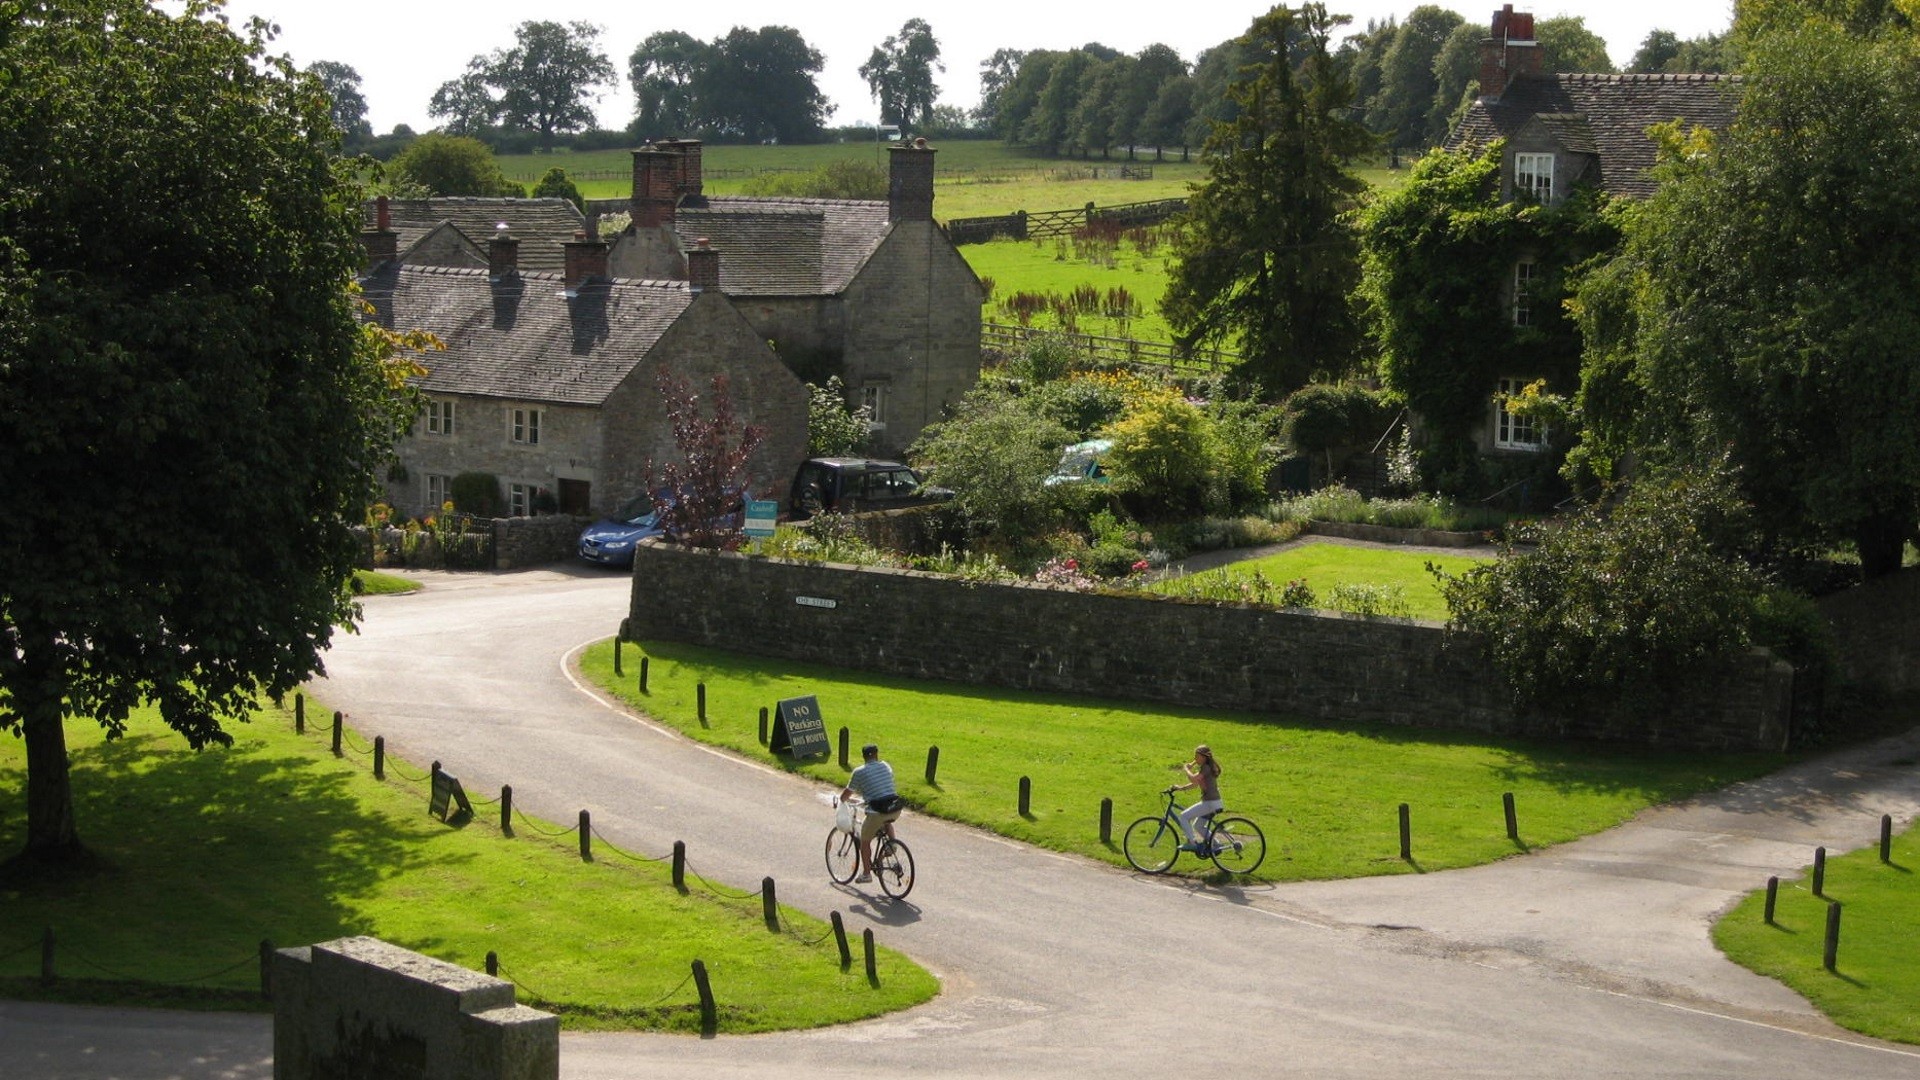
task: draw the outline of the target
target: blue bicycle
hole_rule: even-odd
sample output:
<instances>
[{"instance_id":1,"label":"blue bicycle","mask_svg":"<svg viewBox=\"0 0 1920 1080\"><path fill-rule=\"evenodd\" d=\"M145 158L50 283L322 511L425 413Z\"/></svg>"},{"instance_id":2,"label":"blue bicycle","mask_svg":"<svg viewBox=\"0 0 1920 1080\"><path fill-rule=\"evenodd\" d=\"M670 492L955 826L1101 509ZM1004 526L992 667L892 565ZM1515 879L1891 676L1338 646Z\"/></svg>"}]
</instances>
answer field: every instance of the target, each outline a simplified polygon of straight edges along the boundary
<instances>
[{"instance_id":1,"label":"blue bicycle","mask_svg":"<svg viewBox=\"0 0 1920 1080\"><path fill-rule=\"evenodd\" d=\"M1266 849L1263 833L1255 823L1245 817L1229 816L1225 808L1199 820L1198 824L1201 840L1197 846L1189 846L1178 815L1182 808L1176 802L1175 787L1162 791L1167 801L1162 813L1156 817L1142 817L1129 826L1123 838L1123 851L1129 863L1142 873L1159 874L1171 868L1182 850L1194 850L1199 857L1210 859L1219 870L1231 874L1251 874L1263 862Z\"/></svg>"}]
</instances>

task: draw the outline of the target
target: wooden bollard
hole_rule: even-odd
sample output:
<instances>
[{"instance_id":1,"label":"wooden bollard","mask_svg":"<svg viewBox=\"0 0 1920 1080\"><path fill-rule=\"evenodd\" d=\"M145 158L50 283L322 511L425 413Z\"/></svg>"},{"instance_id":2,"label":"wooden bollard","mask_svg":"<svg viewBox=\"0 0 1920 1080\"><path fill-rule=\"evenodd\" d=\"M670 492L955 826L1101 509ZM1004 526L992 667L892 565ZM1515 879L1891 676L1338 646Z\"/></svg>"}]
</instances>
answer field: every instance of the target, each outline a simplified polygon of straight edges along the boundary
<instances>
[{"instance_id":1,"label":"wooden bollard","mask_svg":"<svg viewBox=\"0 0 1920 1080\"><path fill-rule=\"evenodd\" d=\"M780 929L774 880L771 876L763 877L761 890L763 907L763 917L769 930L777 933Z\"/></svg>"},{"instance_id":2,"label":"wooden bollard","mask_svg":"<svg viewBox=\"0 0 1920 1080\"><path fill-rule=\"evenodd\" d=\"M866 975L871 985L878 986L877 963L875 940L872 928L866 928L862 933Z\"/></svg>"},{"instance_id":3,"label":"wooden bollard","mask_svg":"<svg viewBox=\"0 0 1920 1080\"><path fill-rule=\"evenodd\" d=\"M1763 920L1768 925L1774 924L1777 901L1778 884L1779 880L1777 876L1770 876L1767 881Z\"/></svg>"},{"instance_id":4,"label":"wooden bollard","mask_svg":"<svg viewBox=\"0 0 1920 1080\"><path fill-rule=\"evenodd\" d=\"M1892 819L1890 815L1883 814L1880 824L1879 845L1879 859L1884 864L1890 864L1892 829Z\"/></svg>"},{"instance_id":5,"label":"wooden bollard","mask_svg":"<svg viewBox=\"0 0 1920 1080\"><path fill-rule=\"evenodd\" d=\"M697 706L697 718L703 725L707 721L706 698L706 684L702 682L697 684L696 690Z\"/></svg>"},{"instance_id":6,"label":"wooden bollard","mask_svg":"<svg viewBox=\"0 0 1920 1080\"><path fill-rule=\"evenodd\" d=\"M1842 904L1836 901L1830 903L1826 920L1823 962L1825 969L1831 972L1836 969L1839 942Z\"/></svg>"},{"instance_id":7,"label":"wooden bollard","mask_svg":"<svg viewBox=\"0 0 1920 1080\"><path fill-rule=\"evenodd\" d=\"M838 755L840 767L844 769L850 769L850 729L845 726L841 726L838 733Z\"/></svg>"},{"instance_id":8,"label":"wooden bollard","mask_svg":"<svg viewBox=\"0 0 1920 1080\"><path fill-rule=\"evenodd\" d=\"M759 742L765 746L769 740L769 709L765 706L761 706L759 710Z\"/></svg>"},{"instance_id":9,"label":"wooden bollard","mask_svg":"<svg viewBox=\"0 0 1920 1080\"><path fill-rule=\"evenodd\" d=\"M841 959L841 967L844 972L851 966L852 958L843 920L840 911L836 910L830 913L830 921Z\"/></svg>"},{"instance_id":10,"label":"wooden bollard","mask_svg":"<svg viewBox=\"0 0 1920 1080\"><path fill-rule=\"evenodd\" d=\"M591 861L591 828L589 811L583 809L579 812L578 823L579 845L580 855L583 861Z\"/></svg>"},{"instance_id":11,"label":"wooden bollard","mask_svg":"<svg viewBox=\"0 0 1920 1080\"><path fill-rule=\"evenodd\" d=\"M52 926L45 926L43 933L41 947L41 971L40 980L43 985L52 985L55 980L55 936Z\"/></svg>"},{"instance_id":12,"label":"wooden bollard","mask_svg":"<svg viewBox=\"0 0 1920 1080\"><path fill-rule=\"evenodd\" d=\"M485 960L485 971L487 975L497 977L499 972L499 964L497 952L491 950L486 953Z\"/></svg>"},{"instance_id":13,"label":"wooden bollard","mask_svg":"<svg viewBox=\"0 0 1920 1080\"><path fill-rule=\"evenodd\" d=\"M376 779L384 780L384 763L385 753L383 736L376 736L374 742L373 774Z\"/></svg>"},{"instance_id":14,"label":"wooden bollard","mask_svg":"<svg viewBox=\"0 0 1920 1080\"><path fill-rule=\"evenodd\" d=\"M512 813L512 799L513 793L510 785L503 785L501 789L500 802L500 826L502 834L509 837L513 836L511 823Z\"/></svg>"},{"instance_id":15,"label":"wooden bollard","mask_svg":"<svg viewBox=\"0 0 1920 1080\"><path fill-rule=\"evenodd\" d=\"M622 641L617 635L614 640L613 653L613 665L616 676L623 675L622 656Z\"/></svg>"},{"instance_id":16,"label":"wooden bollard","mask_svg":"<svg viewBox=\"0 0 1920 1080\"><path fill-rule=\"evenodd\" d=\"M1398 808L1399 829L1400 837L1400 859L1405 860L1411 860L1410 804L1401 803Z\"/></svg>"},{"instance_id":17,"label":"wooden bollard","mask_svg":"<svg viewBox=\"0 0 1920 1080\"><path fill-rule=\"evenodd\" d=\"M1101 802L1099 824L1099 839L1102 844L1111 844L1113 802L1111 798L1103 798Z\"/></svg>"},{"instance_id":18,"label":"wooden bollard","mask_svg":"<svg viewBox=\"0 0 1920 1080\"><path fill-rule=\"evenodd\" d=\"M260 993L262 1000L271 1000L272 996L271 969L271 964L274 948L270 939L262 939L259 945L259 973Z\"/></svg>"},{"instance_id":19,"label":"wooden bollard","mask_svg":"<svg viewBox=\"0 0 1920 1080\"><path fill-rule=\"evenodd\" d=\"M304 694L296 693L294 701L295 729L297 734L304 734L305 728Z\"/></svg>"},{"instance_id":20,"label":"wooden bollard","mask_svg":"<svg viewBox=\"0 0 1920 1080\"><path fill-rule=\"evenodd\" d=\"M710 1034L717 1028L717 1009L712 992L706 967L702 960L696 959L692 961L692 972L700 1002L702 1032Z\"/></svg>"},{"instance_id":21,"label":"wooden bollard","mask_svg":"<svg viewBox=\"0 0 1920 1080\"><path fill-rule=\"evenodd\" d=\"M672 856L672 883L674 888L681 893L687 893L687 888L685 882L685 845L683 841L677 840L673 843Z\"/></svg>"},{"instance_id":22,"label":"wooden bollard","mask_svg":"<svg viewBox=\"0 0 1920 1080\"><path fill-rule=\"evenodd\" d=\"M1514 795L1510 792L1505 792L1502 798L1507 834L1509 838L1515 842L1519 841L1516 809Z\"/></svg>"},{"instance_id":23,"label":"wooden bollard","mask_svg":"<svg viewBox=\"0 0 1920 1080\"><path fill-rule=\"evenodd\" d=\"M1018 812L1021 817L1030 816L1031 781L1026 775L1019 778L1018 793Z\"/></svg>"},{"instance_id":24,"label":"wooden bollard","mask_svg":"<svg viewBox=\"0 0 1920 1080\"><path fill-rule=\"evenodd\" d=\"M339 711L334 711L332 718L331 748L333 754L337 757L343 756L342 746L343 734L343 713Z\"/></svg>"},{"instance_id":25,"label":"wooden bollard","mask_svg":"<svg viewBox=\"0 0 1920 1080\"><path fill-rule=\"evenodd\" d=\"M1826 852L1824 847L1817 847L1815 851L1812 875L1812 894L1817 897L1824 897L1824 888Z\"/></svg>"},{"instance_id":26,"label":"wooden bollard","mask_svg":"<svg viewBox=\"0 0 1920 1080\"><path fill-rule=\"evenodd\" d=\"M925 779L928 785L936 786L936 777L939 758L939 747L935 745L928 748L925 771Z\"/></svg>"},{"instance_id":27,"label":"wooden bollard","mask_svg":"<svg viewBox=\"0 0 1920 1080\"><path fill-rule=\"evenodd\" d=\"M649 657L643 656L641 662L638 686L639 692L644 695L648 693Z\"/></svg>"}]
</instances>

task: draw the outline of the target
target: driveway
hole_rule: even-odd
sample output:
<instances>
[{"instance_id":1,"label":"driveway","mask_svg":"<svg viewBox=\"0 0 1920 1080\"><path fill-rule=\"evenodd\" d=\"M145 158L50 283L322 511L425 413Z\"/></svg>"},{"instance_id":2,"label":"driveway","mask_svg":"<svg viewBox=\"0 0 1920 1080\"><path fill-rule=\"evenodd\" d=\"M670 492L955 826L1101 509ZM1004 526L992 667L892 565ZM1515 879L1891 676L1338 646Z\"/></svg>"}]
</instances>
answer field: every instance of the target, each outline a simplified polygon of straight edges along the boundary
<instances>
[{"instance_id":1,"label":"driveway","mask_svg":"<svg viewBox=\"0 0 1920 1080\"><path fill-rule=\"evenodd\" d=\"M935 970L945 989L932 1003L891 1017L821 1030L747 1037L571 1034L562 1037L563 1077L802 1076L1135 1077L1196 1068L1311 1077L1915 1077L1920 1050L1861 1038L1832 1026L1794 993L1720 959L1707 938L1711 917L1771 874L1792 875L1820 844L1835 852L1874 843L1882 812L1903 824L1920 810L1920 731L1643 816L1609 833L1472 870L1345 882L1225 888L1153 879L911 814L904 821L921 873L908 905L826 882L818 851L829 820L811 782L703 747L598 698L568 670L572 653L613 632L628 603L626 577L567 569L489 575L428 574L424 593L368 599L364 632L338 640L313 695L415 763L438 758L474 792L512 783L518 808L560 823L589 808L597 830L624 849L659 854L681 839L698 873L747 892L772 875L783 901L824 917L832 910ZM271 1075L268 1019L0 1003L0 1077L263 1077Z\"/></svg>"}]
</instances>

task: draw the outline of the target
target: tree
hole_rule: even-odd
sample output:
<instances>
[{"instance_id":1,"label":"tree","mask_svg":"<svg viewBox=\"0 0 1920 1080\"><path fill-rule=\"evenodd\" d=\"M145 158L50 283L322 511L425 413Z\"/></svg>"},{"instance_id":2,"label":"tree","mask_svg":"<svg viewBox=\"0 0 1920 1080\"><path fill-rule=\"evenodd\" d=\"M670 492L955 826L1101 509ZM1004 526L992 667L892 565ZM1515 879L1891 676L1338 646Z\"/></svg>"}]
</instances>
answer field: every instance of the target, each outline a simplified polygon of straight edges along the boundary
<instances>
[{"instance_id":1,"label":"tree","mask_svg":"<svg viewBox=\"0 0 1920 1080\"><path fill-rule=\"evenodd\" d=\"M267 54L268 25L256 19L233 31L208 0L185 0L173 15L139 0L69 0L12 20L0 42L0 421L9 433L4 471L15 502L0 544L0 729L25 737L28 766L25 863L84 860L63 729L68 717L123 734L130 710L147 702L195 748L232 741L224 725L246 721L259 695L279 697L316 673L330 635L358 618L346 587L360 551L350 533L391 453L392 430L409 422L396 386L418 367L392 359L395 340L361 324L349 288L362 261L359 194L326 101L287 59ZM125 199L132 191L180 193L175 199Z\"/></svg>"},{"instance_id":2,"label":"tree","mask_svg":"<svg viewBox=\"0 0 1920 1080\"><path fill-rule=\"evenodd\" d=\"M1343 372L1353 363L1359 330L1348 297L1359 275L1354 240L1341 217L1366 186L1344 170L1346 160L1373 145L1370 135L1351 117L1352 85L1328 52L1329 33L1342 22L1312 2L1297 11L1281 6L1256 19L1241 43L1250 62L1227 93L1240 112L1234 122L1217 126L1208 142L1208 180L1193 193L1178 236L1162 309L1185 343L1235 341L1247 359L1239 373L1261 383L1269 394L1282 395L1319 375Z\"/></svg>"},{"instance_id":3,"label":"tree","mask_svg":"<svg viewBox=\"0 0 1920 1080\"><path fill-rule=\"evenodd\" d=\"M1837 28L1858 36L1867 36L1880 29L1912 30L1920 11L1911 0L1739 0L1735 7L1732 35L1742 49L1773 33L1796 31L1817 23Z\"/></svg>"},{"instance_id":4,"label":"tree","mask_svg":"<svg viewBox=\"0 0 1920 1080\"><path fill-rule=\"evenodd\" d=\"M929 123L938 90L934 83L933 72L946 70L940 60L940 47L928 24L921 18L908 19L897 34L890 36L874 49L867 62L859 68L859 74L866 81L879 108L882 124L899 124L904 131Z\"/></svg>"},{"instance_id":5,"label":"tree","mask_svg":"<svg viewBox=\"0 0 1920 1080\"><path fill-rule=\"evenodd\" d=\"M564 24L547 21L527 21L517 26L515 47L495 52L485 63L485 82L499 92L499 114L506 125L537 132L543 149L551 150L557 134L592 128L595 116L588 102L598 97L596 88L615 80L613 64L597 46L601 28L583 21Z\"/></svg>"},{"instance_id":6,"label":"tree","mask_svg":"<svg viewBox=\"0 0 1920 1080\"><path fill-rule=\"evenodd\" d=\"M1680 50L1680 40L1674 32L1662 29L1655 29L1648 34L1630 61L1626 69L1628 73L1641 74L1661 73L1668 70L1667 65L1679 56Z\"/></svg>"},{"instance_id":7,"label":"tree","mask_svg":"<svg viewBox=\"0 0 1920 1080\"><path fill-rule=\"evenodd\" d=\"M1371 112L1369 127L1395 148L1420 148L1437 142L1446 135L1444 130L1435 132L1428 127L1438 91L1437 61L1454 31L1465 23L1460 15L1433 5L1423 5L1412 10L1381 61L1379 95Z\"/></svg>"},{"instance_id":8,"label":"tree","mask_svg":"<svg viewBox=\"0 0 1920 1080\"><path fill-rule=\"evenodd\" d=\"M755 31L738 26L713 43L713 60L695 81L699 128L721 138L748 141L804 142L818 138L832 109L814 80L825 64L822 54L808 45L799 32L789 27L767 26Z\"/></svg>"},{"instance_id":9,"label":"tree","mask_svg":"<svg viewBox=\"0 0 1920 1080\"><path fill-rule=\"evenodd\" d=\"M574 205L576 209L584 210L584 199L578 187L561 167L548 168L529 194L534 198L558 198L565 199Z\"/></svg>"},{"instance_id":10,"label":"tree","mask_svg":"<svg viewBox=\"0 0 1920 1080\"><path fill-rule=\"evenodd\" d=\"M1478 88L1478 69L1482 32L1476 24L1462 22L1448 37L1434 61L1435 91L1430 111L1426 119L1426 129L1430 136L1430 145L1442 142L1471 103Z\"/></svg>"},{"instance_id":11,"label":"tree","mask_svg":"<svg viewBox=\"0 0 1920 1080\"><path fill-rule=\"evenodd\" d=\"M1613 69L1604 41L1585 27L1584 17L1558 16L1541 20L1536 24L1535 33L1541 55L1541 72L1546 73L1611 73Z\"/></svg>"},{"instance_id":12,"label":"tree","mask_svg":"<svg viewBox=\"0 0 1920 1080\"><path fill-rule=\"evenodd\" d=\"M666 31L650 35L635 50L629 59L629 82L637 100L633 133L642 138L678 136L694 132L697 112L696 85L702 74L713 61L713 48L682 32Z\"/></svg>"},{"instance_id":13,"label":"tree","mask_svg":"<svg viewBox=\"0 0 1920 1080\"><path fill-rule=\"evenodd\" d=\"M1051 65L1047 81L1022 129L1021 142L1048 153L1057 153L1071 144L1076 133L1073 124L1074 110L1086 90L1099 61L1084 49L1074 49Z\"/></svg>"},{"instance_id":14,"label":"tree","mask_svg":"<svg viewBox=\"0 0 1920 1080\"><path fill-rule=\"evenodd\" d=\"M445 132L460 136L475 136L491 128L499 117L500 107L488 84L485 57L474 57L461 77L443 84L433 94L429 104L429 116L446 121Z\"/></svg>"},{"instance_id":15,"label":"tree","mask_svg":"<svg viewBox=\"0 0 1920 1080\"><path fill-rule=\"evenodd\" d=\"M1908 34L1861 39L1831 24L1812 23L1804 30L1766 35L1752 44L1735 124L1718 139L1666 129L1664 184L1628 224L1625 250L1581 284L1578 300L1586 346L1581 392L1589 442L1600 466L1629 454L1655 464L1730 452L1739 483L1766 534L1786 547L1852 543L1869 577L1899 568L1903 542L1920 529L1920 367L1912 345L1920 333L1920 221L1920 144L1911 138L1913 116L1920 115L1920 48Z\"/></svg>"},{"instance_id":16,"label":"tree","mask_svg":"<svg viewBox=\"0 0 1920 1080\"><path fill-rule=\"evenodd\" d=\"M672 493L661 511L661 527L674 541L694 547L731 550L738 547L742 538L737 526L728 524L742 499L750 495L745 484L749 461L766 434L762 427L737 423L729 377L719 373L712 378L705 402L688 381L673 376L663 367L656 373L656 388L665 408L680 459L657 466L650 460L646 466L647 490Z\"/></svg>"},{"instance_id":17,"label":"tree","mask_svg":"<svg viewBox=\"0 0 1920 1080\"><path fill-rule=\"evenodd\" d=\"M390 163L390 169L421 185L436 196L520 196L523 190L502 174L491 150L476 138L431 132L416 139Z\"/></svg>"},{"instance_id":18,"label":"tree","mask_svg":"<svg viewBox=\"0 0 1920 1080\"><path fill-rule=\"evenodd\" d=\"M1012 85L1027 54L1020 50L1002 48L995 51L988 59L981 62L980 87L980 101L975 110L975 121L988 130L1000 130L999 121L1002 109L1002 97Z\"/></svg>"},{"instance_id":19,"label":"tree","mask_svg":"<svg viewBox=\"0 0 1920 1080\"><path fill-rule=\"evenodd\" d=\"M308 66L306 72L318 80L330 103L330 116L348 144L372 138L372 130L367 118L367 105L361 90L361 76L351 66L331 61L318 61Z\"/></svg>"},{"instance_id":20,"label":"tree","mask_svg":"<svg viewBox=\"0 0 1920 1080\"><path fill-rule=\"evenodd\" d=\"M829 377L825 385L806 384L809 394L808 455L822 457L863 455L870 438L870 411L866 405L850 407L842 380L835 374Z\"/></svg>"}]
</instances>

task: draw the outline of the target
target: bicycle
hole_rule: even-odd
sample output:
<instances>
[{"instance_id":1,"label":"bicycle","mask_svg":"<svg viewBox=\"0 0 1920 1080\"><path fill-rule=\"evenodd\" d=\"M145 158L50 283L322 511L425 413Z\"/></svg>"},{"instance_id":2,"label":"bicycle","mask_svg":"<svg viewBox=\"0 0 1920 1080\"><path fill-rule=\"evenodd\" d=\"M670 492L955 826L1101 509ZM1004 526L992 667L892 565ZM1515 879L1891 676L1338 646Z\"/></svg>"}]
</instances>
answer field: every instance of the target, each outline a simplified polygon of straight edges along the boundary
<instances>
[{"instance_id":1,"label":"bicycle","mask_svg":"<svg viewBox=\"0 0 1920 1080\"><path fill-rule=\"evenodd\" d=\"M1250 874L1262 864L1266 850L1263 833L1255 823L1244 817L1230 817L1224 808L1202 819L1199 824L1201 838L1196 855L1210 859L1219 870L1229 874ZM1186 844L1186 834L1177 816L1182 808L1176 804L1175 787L1162 791L1168 803L1159 816L1142 817L1129 826L1123 838L1123 851L1129 863L1142 873L1159 874L1171 868Z\"/></svg>"},{"instance_id":2,"label":"bicycle","mask_svg":"<svg viewBox=\"0 0 1920 1080\"><path fill-rule=\"evenodd\" d=\"M864 816L864 805L854 800L841 801L835 796L829 803L838 809L837 820L826 838L825 859L830 878L834 883L844 885L853 881L857 870L861 827ZM894 901L904 899L912 889L915 879L914 861L910 849L895 836L892 825L888 824L873 839L871 872L885 894Z\"/></svg>"}]
</instances>

